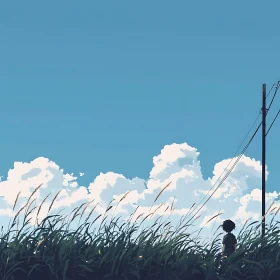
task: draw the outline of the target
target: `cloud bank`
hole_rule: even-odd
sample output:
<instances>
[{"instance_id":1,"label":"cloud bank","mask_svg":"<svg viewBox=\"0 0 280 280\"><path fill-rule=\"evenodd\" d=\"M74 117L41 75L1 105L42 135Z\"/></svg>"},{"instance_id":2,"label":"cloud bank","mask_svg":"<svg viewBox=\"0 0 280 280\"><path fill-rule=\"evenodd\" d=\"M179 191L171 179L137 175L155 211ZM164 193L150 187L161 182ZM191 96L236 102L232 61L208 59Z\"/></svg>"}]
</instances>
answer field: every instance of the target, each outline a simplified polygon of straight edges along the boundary
<instances>
[{"instance_id":1,"label":"cloud bank","mask_svg":"<svg viewBox=\"0 0 280 280\"><path fill-rule=\"evenodd\" d=\"M67 173L54 162L44 157L37 158L30 162L15 162L13 168L9 170L6 180L0 182L0 218L4 229L8 224L9 220L26 202L28 198L38 185L43 184L41 188L35 193L36 205L39 206L45 197L49 195L42 207L38 219L43 219L47 214L53 198L59 192L58 196L52 206L50 213L55 213L63 209L63 214L68 215L77 207L84 203L94 200L87 208L85 213L89 213L95 206L94 217L104 213L112 198L113 212L124 219L128 219L132 213L134 218L147 215L155 211L153 218L160 216L169 218L172 223L176 224L183 215L187 214L193 204L201 201L211 188L216 187L221 174L229 169L233 163L232 159L226 159L215 164L213 171L213 176L205 180L202 175L198 152L196 148L190 146L186 143L178 144L165 145L158 156L153 157L153 166L148 179L134 178L130 179L121 174L111 172L101 173L87 186L80 186L79 177L85 175L80 172L77 176ZM200 218L195 221L192 231L197 230L204 226L201 236L214 235L212 230L214 223L216 228L224 219L232 219L236 224L236 233L240 230L247 219L260 220L261 206L261 163L248 157L243 156L230 175L207 203L200 211ZM266 194L267 206L275 200L274 207L280 206L277 200L279 193L275 192ZM219 213L224 213L217 218L206 224L209 219ZM13 212L13 206L18 195L17 205ZM35 224L35 214L30 222Z\"/></svg>"}]
</instances>

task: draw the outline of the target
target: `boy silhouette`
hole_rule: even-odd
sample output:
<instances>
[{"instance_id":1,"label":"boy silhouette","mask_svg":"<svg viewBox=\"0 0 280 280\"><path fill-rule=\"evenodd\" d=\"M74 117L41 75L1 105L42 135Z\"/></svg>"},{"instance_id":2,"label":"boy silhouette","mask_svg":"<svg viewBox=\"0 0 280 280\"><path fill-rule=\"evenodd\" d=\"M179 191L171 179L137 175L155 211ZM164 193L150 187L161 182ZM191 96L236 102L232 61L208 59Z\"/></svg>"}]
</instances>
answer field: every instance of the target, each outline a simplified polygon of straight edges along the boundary
<instances>
[{"instance_id":1,"label":"boy silhouette","mask_svg":"<svg viewBox=\"0 0 280 280\"><path fill-rule=\"evenodd\" d=\"M226 258L236 251L236 247L237 241L235 235L230 232L234 229L235 229L235 224L233 221L229 220L225 220L222 225L223 230L228 233L224 235L222 243L223 244L222 251L222 257L225 258Z\"/></svg>"}]
</instances>

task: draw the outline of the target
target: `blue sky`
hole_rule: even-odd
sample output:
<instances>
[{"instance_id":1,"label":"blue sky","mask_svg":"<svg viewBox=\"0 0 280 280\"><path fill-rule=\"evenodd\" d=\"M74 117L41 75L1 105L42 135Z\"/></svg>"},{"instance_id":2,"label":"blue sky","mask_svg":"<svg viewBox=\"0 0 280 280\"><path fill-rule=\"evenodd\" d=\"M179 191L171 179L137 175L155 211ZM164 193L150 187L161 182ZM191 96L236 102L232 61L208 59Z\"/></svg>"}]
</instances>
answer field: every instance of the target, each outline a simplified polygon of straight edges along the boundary
<instances>
[{"instance_id":1,"label":"blue sky","mask_svg":"<svg viewBox=\"0 0 280 280\"><path fill-rule=\"evenodd\" d=\"M8 170L14 167L14 162L30 162L39 157L45 157L54 162L67 173L86 173L79 180L81 185L88 186L101 173L114 172L130 179L136 177L147 179L153 166L153 157L159 154L165 145L185 143L198 150L203 179L212 177L215 164L232 157L254 120L261 106L261 83L267 83L267 88L280 79L279 68L279 50L280 44L278 12L280 4L276 1L270 1L269 5L261 1L210 2L168 1L81 1L49 1L43 4L37 1L19 2L2 3L0 10L0 28L1 42L0 46L1 136L1 156L0 169L3 181L7 179ZM267 186L269 192L277 191L279 183L279 157L280 121L277 120L267 139L267 160L269 175ZM245 155L261 161L261 139L259 134ZM280 99L278 95L268 118L269 122L280 107ZM189 207L187 200L181 207Z\"/></svg>"}]
</instances>

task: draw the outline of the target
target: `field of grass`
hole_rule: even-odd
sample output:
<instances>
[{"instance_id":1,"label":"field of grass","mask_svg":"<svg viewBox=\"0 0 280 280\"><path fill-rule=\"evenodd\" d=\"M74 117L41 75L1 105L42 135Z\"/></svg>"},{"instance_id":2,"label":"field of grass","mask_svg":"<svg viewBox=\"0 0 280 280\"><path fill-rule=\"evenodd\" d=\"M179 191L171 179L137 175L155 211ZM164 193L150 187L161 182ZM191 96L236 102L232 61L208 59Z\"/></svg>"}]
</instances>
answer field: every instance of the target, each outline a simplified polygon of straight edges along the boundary
<instances>
[{"instance_id":1,"label":"field of grass","mask_svg":"<svg viewBox=\"0 0 280 280\"><path fill-rule=\"evenodd\" d=\"M237 238L238 242L237 251L220 265L219 254L221 250L221 234L217 235L209 243L201 243L197 235L193 236L187 233L190 227L187 215L182 218L177 226L173 227L170 222L164 220L160 216L152 225L143 228L143 223L148 217L138 216L134 222L132 213L128 221L122 221L118 218L108 219L109 212L114 208L109 204L105 215L94 218L94 206L81 225L75 230L69 230L69 225L76 219L81 220L89 204L83 204L74 210L68 218L59 214L50 215L35 226L30 226L30 216L36 210L38 216L42 205L31 208L35 201L32 197L39 187L32 194L25 205L16 213L10 224L7 232L1 232L0 251L0 279L7 280L23 280L27 279L42 280L80 280L84 279L131 280L143 279L158 280L167 280L234 279L280 279L280 255L278 222L273 220L279 209L274 215L271 223L266 225L267 233L265 239L260 239L260 222L246 223ZM24 217L22 225L18 226L18 218L22 213ZM49 209L51 210L56 195ZM15 208L17 202L18 196L13 207ZM101 223L95 224L100 219Z\"/></svg>"}]
</instances>

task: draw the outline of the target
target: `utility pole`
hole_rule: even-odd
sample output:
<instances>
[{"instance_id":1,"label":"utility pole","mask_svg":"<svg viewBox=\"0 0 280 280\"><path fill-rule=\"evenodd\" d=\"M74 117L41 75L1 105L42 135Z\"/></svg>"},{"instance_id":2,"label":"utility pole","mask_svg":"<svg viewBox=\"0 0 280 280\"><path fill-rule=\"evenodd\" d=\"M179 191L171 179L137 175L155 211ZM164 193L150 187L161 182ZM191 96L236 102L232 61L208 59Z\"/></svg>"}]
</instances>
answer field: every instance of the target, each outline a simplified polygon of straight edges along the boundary
<instances>
[{"instance_id":1,"label":"utility pole","mask_svg":"<svg viewBox=\"0 0 280 280\"><path fill-rule=\"evenodd\" d=\"M265 200L266 184L265 175L266 169L265 171L266 161L266 116L267 112L266 103L266 84L263 84L262 89L262 237L266 236L265 235Z\"/></svg>"}]
</instances>

